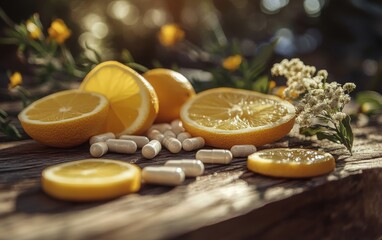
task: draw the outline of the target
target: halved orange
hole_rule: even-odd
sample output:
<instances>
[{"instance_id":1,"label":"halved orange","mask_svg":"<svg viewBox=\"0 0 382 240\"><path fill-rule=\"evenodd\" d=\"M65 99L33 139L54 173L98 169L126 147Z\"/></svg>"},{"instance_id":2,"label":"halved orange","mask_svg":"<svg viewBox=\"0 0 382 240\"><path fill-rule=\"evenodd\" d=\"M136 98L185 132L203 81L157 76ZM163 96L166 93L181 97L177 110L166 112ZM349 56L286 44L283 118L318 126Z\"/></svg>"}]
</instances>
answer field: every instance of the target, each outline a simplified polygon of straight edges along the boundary
<instances>
[{"instance_id":1,"label":"halved orange","mask_svg":"<svg viewBox=\"0 0 382 240\"><path fill-rule=\"evenodd\" d=\"M151 126L158 112L158 98L152 86L139 74L132 69L116 61L108 61L97 65L94 69L89 72L81 84L80 89L92 92L100 93L107 97L110 103L110 111L106 121L105 132L112 132L119 135L126 134L142 134Z\"/></svg>"},{"instance_id":2,"label":"halved orange","mask_svg":"<svg viewBox=\"0 0 382 240\"><path fill-rule=\"evenodd\" d=\"M247 164L248 168L254 172L269 176L277 177L300 178L312 177L322 175L333 171L335 167L335 159L331 154L309 149L297 149L278 148L274 149L268 149L259 151L248 156Z\"/></svg>"},{"instance_id":3,"label":"halved orange","mask_svg":"<svg viewBox=\"0 0 382 240\"><path fill-rule=\"evenodd\" d=\"M41 178L43 190L53 197L64 200L75 201L86 201L105 200L121 196L130 193L136 192L140 189L141 183L141 169L136 165L120 161L105 159L86 159L55 165L47 168L43 170Z\"/></svg>"},{"instance_id":4,"label":"halved orange","mask_svg":"<svg viewBox=\"0 0 382 240\"><path fill-rule=\"evenodd\" d=\"M199 136L204 138L207 145L215 147L228 149L235 145L239 145L250 144L258 146L273 142L285 136L292 128L294 124L295 112L294 106L290 103L275 96L263 94L253 91L229 88L216 88L201 92L194 97L187 101L181 110L180 117L186 130L194 136Z\"/></svg>"},{"instance_id":5,"label":"halved orange","mask_svg":"<svg viewBox=\"0 0 382 240\"><path fill-rule=\"evenodd\" d=\"M92 136L101 133L105 121L108 113L109 107L108 100L103 96L97 93L92 93L79 90L68 90L52 94L34 102L22 111L18 117L25 132L34 139L39 142L46 145L56 147L71 147L79 145L87 141Z\"/></svg>"}]
</instances>

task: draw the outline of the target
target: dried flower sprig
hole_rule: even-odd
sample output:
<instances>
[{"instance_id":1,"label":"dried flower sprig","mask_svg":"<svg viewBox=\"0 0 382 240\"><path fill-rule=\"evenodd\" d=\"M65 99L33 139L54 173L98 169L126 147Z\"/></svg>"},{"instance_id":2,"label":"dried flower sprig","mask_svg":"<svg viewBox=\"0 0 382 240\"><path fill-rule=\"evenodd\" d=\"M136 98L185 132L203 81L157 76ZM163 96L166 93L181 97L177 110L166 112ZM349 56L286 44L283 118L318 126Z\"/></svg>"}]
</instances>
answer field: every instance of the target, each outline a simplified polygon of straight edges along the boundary
<instances>
[{"instance_id":1,"label":"dried flower sprig","mask_svg":"<svg viewBox=\"0 0 382 240\"><path fill-rule=\"evenodd\" d=\"M299 59L295 58L290 60L285 59L281 62L274 65L271 70L273 76L283 76L287 79L286 88L283 93L284 97L291 100L296 100L296 110L297 116L296 121L300 126L300 133L310 136L316 135L318 139L327 139L334 142L343 144L347 149L352 154L353 138L353 133L350 124L350 116L342 112L346 104L350 103L350 98L349 93L353 91L356 87L354 83L346 83L342 86L336 82L327 83L328 74L326 70L321 70L316 73L316 67L306 65Z\"/></svg>"}]
</instances>

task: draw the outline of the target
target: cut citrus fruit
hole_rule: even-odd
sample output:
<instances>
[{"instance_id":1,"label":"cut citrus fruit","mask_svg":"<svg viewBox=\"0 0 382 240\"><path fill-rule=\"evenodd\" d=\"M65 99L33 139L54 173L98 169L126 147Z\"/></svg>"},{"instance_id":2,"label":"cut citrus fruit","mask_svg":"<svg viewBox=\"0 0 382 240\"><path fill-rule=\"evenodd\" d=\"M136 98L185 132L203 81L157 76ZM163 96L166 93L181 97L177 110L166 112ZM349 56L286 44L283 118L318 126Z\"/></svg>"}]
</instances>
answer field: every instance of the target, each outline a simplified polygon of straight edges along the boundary
<instances>
[{"instance_id":1,"label":"cut citrus fruit","mask_svg":"<svg viewBox=\"0 0 382 240\"><path fill-rule=\"evenodd\" d=\"M112 61L107 61L98 65L88 73L79 88L87 91L100 93L107 97L110 103L110 110L105 127L105 132L112 132L116 134L142 134L151 126L158 112L158 99L154 90L150 84L140 75L132 69L118 62Z\"/></svg>"},{"instance_id":2,"label":"cut citrus fruit","mask_svg":"<svg viewBox=\"0 0 382 240\"><path fill-rule=\"evenodd\" d=\"M186 130L194 136L199 136L204 138L207 145L215 147L230 149L233 145L241 145L250 144L258 146L273 142L288 134L294 125L295 109L292 104L275 96L267 95L252 91L229 88L215 88L200 93L185 103L181 110L180 117Z\"/></svg>"},{"instance_id":3,"label":"cut citrus fruit","mask_svg":"<svg viewBox=\"0 0 382 240\"><path fill-rule=\"evenodd\" d=\"M195 91L193 87L186 77L179 73L175 71L168 69L163 69L159 68L157 69L153 69L148 71L143 74L144 77L154 88L159 100L159 111L155 122L160 123L166 123L179 118L180 109L185 102L191 97L195 95Z\"/></svg>"},{"instance_id":4,"label":"cut citrus fruit","mask_svg":"<svg viewBox=\"0 0 382 240\"><path fill-rule=\"evenodd\" d=\"M37 141L48 146L59 147L72 147L84 143L92 136L100 133L107 116L109 107L108 100L100 94L87 92L79 90L68 90L52 94L34 102L22 111L18 116L23 128L27 134Z\"/></svg>"},{"instance_id":5,"label":"cut citrus fruit","mask_svg":"<svg viewBox=\"0 0 382 240\"><path fill-rule=\"evenodd\" d=\"M277 177L300 178L319 176L333 171L335 167L335 159L331 154L308 149L292 149L278 148L276 149L268 149L256 152L248 156L247 165L250 170L254 172L269 176Z\"/></svg>"},{"instance_id":6,"label":"cut citrus fruit","mask_svg":"<svg viewBox=\"0 0 382 240\"><path fill-rule=\"evenodd\" d=\"M136 165L120 161L105 159L86 159L55 165L47 168L43 170L41 178L42 183L42 187L45 192L53 197L64 200L75 201L86 201L105 200L121 196L130 193L136 192L140 189L141 183L141 169Z\"/></svg>"}]
</instances>

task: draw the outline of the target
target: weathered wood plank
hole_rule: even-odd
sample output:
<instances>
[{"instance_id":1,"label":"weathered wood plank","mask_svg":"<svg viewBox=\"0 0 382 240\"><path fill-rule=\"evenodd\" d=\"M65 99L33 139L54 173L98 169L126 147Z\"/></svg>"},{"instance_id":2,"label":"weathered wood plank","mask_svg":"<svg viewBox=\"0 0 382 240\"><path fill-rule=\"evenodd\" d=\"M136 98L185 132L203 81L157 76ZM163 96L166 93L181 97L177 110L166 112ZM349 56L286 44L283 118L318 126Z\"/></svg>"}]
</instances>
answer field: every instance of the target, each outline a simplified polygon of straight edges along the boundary
<instances>
[{"instance_id":1,"label":"weathered wood plank","mask_svg":"<svg viewBox=\"0 0 382 240\"><path fill-rule=\"evenodd\" d=\"M39 180L42 169L54 164L90 157L87 145L71 149L57 149L45 147L31 140L21 142L0 144L0 239L84 239L97 238L118 239L122 238L135 239L159 239L168 238L197 239L212 236L223 239L254 238L272 239L277 238L290 239L302 236L309 239L325 238L353 239L363 235L367 239L382 235L382 207L381 187L382 183L382 148L381 125L355 129L356 138L353 156L349 156L341 146L326 142L317 142L292 135L276 143L263 147L299 147L318 148L322 146L337 158L337 169L331 174L314 178L297 180L270 178L249 172L246 168L246 158L235 159L229 166L206 165L206 174L195 179L189 179L182 185L175 188L145 185L138 193L125 196L114 200L92 203L74 203L59 201L51 198L42 192ZM175 156L163 150L155 160L144 160L139 153L130 156L114 154L107 154L104 158L117 159L137 164L142 167L154 164L162 164L169 159L193 158L195 153L183 152Z\"/></svg>"}]
</instances>

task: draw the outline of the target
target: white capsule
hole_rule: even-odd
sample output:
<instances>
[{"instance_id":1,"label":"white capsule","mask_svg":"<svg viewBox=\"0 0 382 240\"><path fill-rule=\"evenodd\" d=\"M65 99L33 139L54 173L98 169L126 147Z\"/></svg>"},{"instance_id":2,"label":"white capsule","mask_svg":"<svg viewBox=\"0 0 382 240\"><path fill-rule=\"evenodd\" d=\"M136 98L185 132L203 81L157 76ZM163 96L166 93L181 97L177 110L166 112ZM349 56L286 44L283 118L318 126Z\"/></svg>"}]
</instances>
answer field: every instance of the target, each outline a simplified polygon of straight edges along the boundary
<instances>
[{"instance_id":1,"label":"white capsule","mask_svg":"<svg viewBox=\"0 0 382 240\"><path fill-rule=\"evenodd\" d=\"M171 130L171 125L167 123L162 123L160 124L154 124L149 128L148 132L152 131L153 130L157 130L162 133L163 133L167 130Z\"/></svg>"},{"instance_id":2,"label":"white capsule","mask_svg":"<svg viewBox=\"0 0 382 240\"><path fill-rule=\"evenodd\" d=\"M163 133L164 137L171 137L176 138L176 134L172 131L171 130L167 130Z\"/></svg>"},{"instance_id":3,"label":"white capsule","mask_svg":"<svg viewBox=\"0 0 382 240\"><path fill-rule=\"evenodd\" d=\"M181 121L178 119L174 120L171 123L171 129L177 136L180 133L185 131L184 127L183 126L182 121Z\"/></svg>"},{"instance_id":4,"label":"white capsule","mask_svg":"<svg viewBox=\"0 0 382 240\"><path fill-rule=\"evenodd\" d=\"M160 142L162 142L164 137L164 136L160 131L156 130L152 130L148 132L147 137L151 140L156 140Z\"/></svg>"},{"instance_id":5,"label":"white capsule","mask_svg":"<svg viewBox=\"0 0 382 240\"><path fill-rule=\"evenodd\" d=\"M181 151L182 147L182 146L181 142L177 139L173 137L165 137L162 142L163 146L167 149L172 153L179 153Z\"/></svg>"},{"instance_id":6,"label":"white capsule","mask_svg":"<svg viewBox=\"0 0 382 240\"><path fill-rule=\"evenodd\" d=\"M190 138L186 139L182 142L183 148L186 151L192 151L204 147L205 143L204 139L201 137L193 137L195 138Z\"/></svg>"},{"instance_id":7,"label":"white capsule","mask_svg":"<svg viewBox=\"0 0 382 240\"><path fill-rule=\"evenodd\" d=\"M184 140L192 137L190 133L186 132L182 132L177 135L177 138L182 144Z\"/></svg>"},{"instance_id":8,"label":"white capsule","mask_svg":"<svg viewBox=\"0 0 382 240\"><path fill-rule=\"evenodd\" d=\"M136 143L138 148L141 148L148 143L149 143L149 139L147 137L143 136L127 135L122 135L118 138L121 139L133 141Z\"/></svg>"},{"instance_id":9,"label":"white capsule","mask_svg":"<svg viewBox=\"0 0 382 240\"><path fill-rule=\"evenodd\" d=\"M137 149L137 144L133 141L121 139L108 139L106 142L107 145L110 152L121 153L132 154L133 152L134 154Z\"/></svg>"},{"instance_id":10,"label":"white capsule","mask_svg":"<svg viewBox=\"0 0 382 240\"><path fill-rule=\"evenodd\" d=\"M204 172L204 163L199 160L189 159L185 159L181 160L170 160L165 163L165 166L179 167L182 168L183 171L187 177L194 177L202 175Z\"/></svg>"},{"instance_id":11,"label":"white capsule","mask_svg":"<svg viewBox=\"0 0 382 240\"><path fill-rule=\"evenodd\" d=\"M158 155L162 148L162 147L161 143L157 140L152 140L142 148L142 155L147 159L151 159Z\"/></svg>"},{"instance_id":12,"label":"white capsule","mask_svg":"<svg viewBox=\"0 0 382 240\"><path fill-rule=\"evenodd\" d=\"M108 147L106 143L104 142L95 142L97 143L93 143L90 148L90 154L94 157L101 157L108 152Z\"/></svg>"},{"instance_id":13,"label":"white capsule","mask_svg":"<svg viewBox=\"0 0 382 240\"><path fill-rule=\"evenodd\" d=\"M196 159L200 160L204 163L221 164L229 164L232 160L233 157L231 152L229 150L219 149L202 149L204 150L199 150L196 154Z\"/></svg>"},{"instance_id":14,"label":"white capsule","mask_svg":"<svg viewBox=\"0 0 382 240\"><path fill-rule=\"evenodd\" d=\"M232 154L233 157L247 157L258 150L256 148L254 145L233 145L230 150Z\"/></svg>"},{"instance_id":15,"label":"white capsule","mask_svg":"<svg viewBox=\"0 0 382 240\"><path fill-rule=\"evenodd\" d=\"M178 167L162 166L149 166L142 169L142 179L144 183L156 184L163 185L167 185L174 186L182 184L185 178L185 174L182 169Z\"/></svg>"},{"instance_id":16,"label":"white capsule","mask_svg":"<svg viewBox=\"0 0 382 240\"><path fill-rule=\"evenodd\" d=\"M106 140L110 139L114 139L116 138L115 134L111 132L109 132L102 134L93 136L90 138L89 143L91 145L97 142L106 142Z\"/></svg>"}]
</instances>

